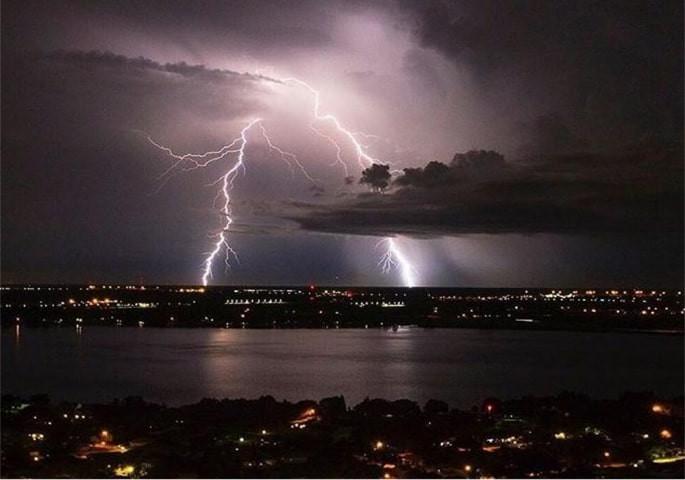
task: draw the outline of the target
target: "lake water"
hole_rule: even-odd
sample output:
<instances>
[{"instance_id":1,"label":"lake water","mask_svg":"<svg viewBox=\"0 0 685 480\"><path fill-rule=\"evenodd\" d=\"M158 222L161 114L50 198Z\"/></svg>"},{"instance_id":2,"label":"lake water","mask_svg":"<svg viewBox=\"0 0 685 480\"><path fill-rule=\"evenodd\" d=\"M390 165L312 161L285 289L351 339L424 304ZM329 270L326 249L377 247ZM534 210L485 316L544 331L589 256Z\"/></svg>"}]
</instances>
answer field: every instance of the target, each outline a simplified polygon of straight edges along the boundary
<instances>
[{"instance_id":1,"label":"lake water","mask_svg":"<svg viewBox=\"0 0 685 480\"><path fill-rule=\"evenodd\" d=\"M424 403L429 398L442 399L457 407L468 407L490 396L509 398L530 394L555 394L565 389L602 397L614 397L627 390L651 390L667 396L683 393L683 337L674 335L566 332L499 331L451 329L351 330L248 330L85 327L79 331L73 328L22 328L2 330L2 392L23 395L47 392L52 398L79 401L106 401L131 395L142 395L145 399L174 405L195 402L204 397L257 397L268 393L279 399L297 400L343 394L352 405L368 397L407 398Z\"/></svg>"}]
</instances>

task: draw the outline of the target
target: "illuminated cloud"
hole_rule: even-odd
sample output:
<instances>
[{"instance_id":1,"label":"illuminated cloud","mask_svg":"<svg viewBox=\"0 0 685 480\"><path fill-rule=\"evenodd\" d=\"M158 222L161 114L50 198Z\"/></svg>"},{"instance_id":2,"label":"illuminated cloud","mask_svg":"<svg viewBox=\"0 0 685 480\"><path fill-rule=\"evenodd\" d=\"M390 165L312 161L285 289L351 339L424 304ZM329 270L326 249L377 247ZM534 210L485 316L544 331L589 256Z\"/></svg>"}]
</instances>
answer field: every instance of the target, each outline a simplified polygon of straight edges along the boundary
<instances>
[{"instance_id":1,"label":"illuminated cloud","mask_svg":"<svg viewBox=\"0 0 685 480\"><path fill-rule=\"evenodd\" d=\"M682 221L682 3L678 2L537 3L521 8L495 1L399 1L203 2L200 7L182 2L86 2L29 0L3 4L3 147L2 184L3 277L10 281L195 281L208 244L207 229L216 223L212 189L203 187L219 179L227 164L173 178L161 189L157 178L170 164L146 139L146 134L177 151L206 151L226 144L253 118L261 118L275 144L294 152L320 184L316 187L290 170L262 141L252 144L249 166L234 192L235 242L245 261L220 281L266 283L325 281L333 283L383 283L389 281L370 266L377 262L376 235L448 236L452 252L468 240L472 277L438 272L443 263L433 240L400 242L422 263L421 280L429 283L498 282L503 276L488 263L537 244L540 238L510 236L552 231L565 236L539 260L538 279L552 259L569 266L567 281L582 280L592 270L598 280L618 278L608 271L621 271L626 282L682 280ZM271 79L299 77L322 91L322 112L333 112L348 126L374 135L362 139L372 157L396 170L410 169L381 196L370 195L359 182L361 170L353 152L345 152L352 168L346 180L330 143L310 132L311 94ZM481 149L503 153L506 162L491 154L449 166L453 153ZM617 254L604 266L599 255L587 261L585 253L601 243ZM518 265L507 279L512 283L529 281ZM594 243L599 231L612 240ZM618 239L626 234L638 240L626 244ZM358 236L313 235L322 231ZM486 231L490 239L478 237L462 237Z\"/></svg>"}]
</instances>

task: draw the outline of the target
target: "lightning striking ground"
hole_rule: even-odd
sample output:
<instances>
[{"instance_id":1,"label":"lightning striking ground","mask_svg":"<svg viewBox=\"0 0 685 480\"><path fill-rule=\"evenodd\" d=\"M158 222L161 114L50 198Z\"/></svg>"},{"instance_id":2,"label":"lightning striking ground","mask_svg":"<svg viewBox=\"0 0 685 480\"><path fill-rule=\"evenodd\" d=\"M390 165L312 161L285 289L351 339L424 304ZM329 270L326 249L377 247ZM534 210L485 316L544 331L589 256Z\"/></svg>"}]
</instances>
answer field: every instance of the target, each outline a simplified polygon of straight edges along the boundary
<instances>
[{"instance_id":1,"label":"lightning striking ground","mask_svg":"<svg viewBox=\"0 0 685 480\"><path fill-rule=\"evenodd\" d=\"M416 286L416 277L417 273L412 264L406 256L399 248L394 238L389 237L380 241L377 245L385 244L386 248L385 252L381 257L378 263L382 272L386 274L391 272L394 268L399 268L404 285L410 288Z\"/></svg>"},{"instance_id":2,"label":"lightning striking ground","mask_svg":"<svg viewBox=\"0 0 685 480\"><path fill-rule=\"evenodd\" d=\"M238 140L239 146L237 151L238 155L236 162L220 179L221 187L219 195L223 198L223 203L220 210L220 213L224 219L222 229L218 232L216 241L213 248L204 261L204 267L202 277L202 282L203 286L207 285L209 280L213 275L212 267L215 258L219 253L223 247L226 253L224 261L227 268L230 266L229 257L229 252L238 260L237 254L227 241L227 233L230 227L233 222L231 214L230 193L233 187L235 179L240 169L244 168L245 149L248 143L247 136L247 131L261 120L257 119L250 122L247 126L242 129Z\"/></svg>"},{"instance_id":3,"label":"lightning striking ground","mask_svg":"<svg viewBox=\"0 0 685 480\"><path fill-rule=\"evenodd\" d=\"M239 136L217 150L196 154L190 153L178 154L168 147L160 144L148 136L148 140L151 144L164 152L174 160L170 166L160 175L160 179L167 179L179 170L185 172L206 167L233 154L237 157L232 166L212 185L220 185L214 204L219 204L219 212L222 219L220 232L210 236L215 239L213 248L207 253L202 265L201 283L206 286L213 277L213 266L217 256L223 251L225 252L224 263L226 268L230 268L231 256L239 263L238 253L230 246L227 236L233 221L231 209L231 193L236 178L240 172L245 170L246 149L248 145L248 132L254 127L258 126L262 137L270 151L275 151L293 173L293 163L309 181L316 184L316 179L309 174L296 155L283 149L272 142L261 119L257 118L250 121L241 131Z\"/></svg>"},{"instance_id":4,"label":"lightning striking ground","mask_svg":"<svg viewBox=\"0 0 685 480\"><path fill-rule=\"evenodd\" d=\"M314 119L310 125L311 129L318 135L330 142L336 150L336 161L343 166L347 178L349 174L349 169L342 155L342 148L333 137L324 133L316 127L315 122L329 122L339 134L349 140L353 147L359 167L363 169L368 167L375 163L380 163L380 160L368 154L365 145L361 143L357 137L372 138L376 136L362 132L354 132L343 126L339 119L330 113L321 114L320 92L302 80L291 77L281 80L285 83L293 83L306 89L313 96L313 106L312 113ZM400 249L393 238L389 237L381 241L387 245L387 249L379 261L382 272L386 274L399 267L403 283L408 287L413 287L416 283L416 270L405 254Z\"/></svg>"},{"instance_id":5,"label":"lightning striking ground","mask_svg":"<svg viewBox=\"0 0 685 480\"><path fill-rule=\"evenodd\" d=\"M230 268L232 257L239 262L237 253L228 242L227 236L233 221L231 209L231 194L236 178L241 171L245 171L246 149L248 145L248 133L253 127L258 126L262 137L270 151L276 152L289 168L292 176L295 165L305 178L316 185L316 179L309 174L296 155L283 149L272 142L263 124L261 119L252 119L241 131L239 136L217 150L197 154L193 153L179 154L147 136L149 142L172 158L172 164L160 175L159 179L165 182L178 172L185 172L207 167L212 164L235 155L236 159L232 166L212 185L220 185L214 204L219 204L219 211L222 219L220 232L210 236L215 239L212 250L207 253L202 265L201 283L206 286L213 277L213 266L217 257L223 250L225 254L224 263L226 268ZM349 167L343 156L344 149L334 137L322 131L316 124L329 123L338 135L346 139L352 146L359 168L363 169L381 161L368 154L367 147L356 137L373 138L373 135L349 130L333 115L329 113L321 114L320 92L305 82L296 78L287 78L280 81L285 84L293 84L304 88L313 98L312 111L313 119L309 126L314 133L327 141L336 149L336 161L343 169L346 177L349 177ZM379 262L383 273L388 273L394 269L399 268L404 285L410 287L416 284L415 277L416 271L410 261L401 251L392 237L382 240L388 248Z\"/></svg>"}]
</instances>

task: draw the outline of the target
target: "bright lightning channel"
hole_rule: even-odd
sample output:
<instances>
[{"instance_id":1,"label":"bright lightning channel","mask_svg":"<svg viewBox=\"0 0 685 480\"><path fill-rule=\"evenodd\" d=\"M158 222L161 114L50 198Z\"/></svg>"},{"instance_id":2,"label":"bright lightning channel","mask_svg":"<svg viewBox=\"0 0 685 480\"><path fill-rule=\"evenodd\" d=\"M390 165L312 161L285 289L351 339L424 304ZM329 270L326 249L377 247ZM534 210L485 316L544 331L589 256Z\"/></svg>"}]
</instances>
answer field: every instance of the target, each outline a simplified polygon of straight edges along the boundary
<instances>
[{"instance_id":1,"label":"bright lightning channel","mask_svg":"<svg viewBox=\"0 0 685 480\"><path fill-rule=\"evenodd\" d=\"M379 163L379 160L369 155L364 147L355 136L355 133L346 128L342 124L335 116L329 113L323 114L320 111L320 92L312 87L306 82L296 78L291 77L282 79L282 83L293 83L306 89L312 95L313 101L313 113L314 121L310 124L310 128L318 135L330 142L336 149L336 154L337 162L343 166L346 176L348 175L348 168L342 157L342 149L332 136L327 135L317 128L313 123L320 122L327 122L333 125L337 132L348 139L353 146L359 166L363 169L375 163ZM360 132L355 132L358 134L366 135Z\"/></svg>"},{"instance_id":2,"label":"bright lightning channel","mask_svg":"<svg viewBox=\"0 0 685 480\"><path fill-rule=\"evenodd\" d=\"M223 220L221 230L214 236L216 240L211 251L207 255L203 263L201 282L205 287L213 277L213 264L223 249L225 253L224 261L226 268L230 268L230 258L240 261L237 253L228 242L227 235L233 221L231 210L231 199L230 195L239 172L245 170L245 153L248 142L248 132L257 125L270 151L277 152L293 174L293 163L306 178L316 185L316 179L309 174L296 155L280 148L271 141L261 119L253 119L241 131L239 136L217 150L197 154L191 153L177 154L170 148L158 143L149 136L146 137L151 144L171 157L175 161L159 176L160 180L167 180L178 171L185 172L206 167L233 154L237 155L236 162L212 185L221 184L214 202L221 204L220 213ZM349 168L343 157L343 149L336 139L320 130L315 124L320 123L330 123L339 134L352 144L358 165L362 169L380 161L367 153L366 146L359 141L357 135L369 138L374 136L360 132L354 132L344 127L337 117L329 113L322 114L320 110L320 92L305 82L296 78L285 78L281 82L294 84L304 88L312 95L313 103L312 113L313 119L309 126L312 131L332 144L336 151L336 163L342 166L346 177L349 176ZM388 237L382 240L388 248L379 262L383 273L388 273L395 268L399 267L403 283L408 287L412 287L416 284L415 277L416 271L407 257L401 251L393 238Z\"/></svg>"},{"instance_id":3,"label":"bright lightning channel","mask_svg":"<svg viewBox=\"0 0 685 480\"><path fill-rule=\"evenodd\" d=\"M402 279L405 286L410 288L416 286L416 271L409 260L399 248L394 238L389 237L382 240L378 243L385 243L386 247L385 253L381 257L378 263L382 272L386 274L394 269L399 267Z\"/></svg>"},{"instance_id":4,"label":"bright lightning channel","mask_svg":"<svg viewBox=\"0 0 685 480\"><path fill-rule=\"evenodd\" d=\"M207 286L209 279L213 277L212 266L215 258L224 246L226 254L224 260L226 267L230 267L229 258L229 252L238 260L236 252L229 244L226 239L227 233L233 221L231 216L230 193L233 187L235 178L238 175L239 169L244 168L245 148L248 142L247 137L247 132L251 127L261 121L258 119L252 121L240 131L239 144L237 162L220 178L221 184L220 194L223 198L223 203L220 212L224 219L223 228L218 232L216 241L214 247L205 259L202 277L202 282L203 286Z\"/></svg>"},{"instance_id":5,"label":"bright lightning channel","mask_svg":"<svg viewBox=\"0 0 685 480\"><path fill-rule=\"evenodd\" d=\"M177 154L168 147L161 145L148 136L148 141L174 159L172 165L163 172L159 179L168 178L178 170L183 171L189 171L206 167L233 154L237 154L236 161L213 185L220 184L214 204L220 203L220 213L222 220L221 230L211 237L216 238L215 243L203 262L201 281L204 286L208 285L209 280L213 278L213 266L216 258L223 249L225 253L224 262L226 268L230 268L230 260L232 256L238 263L239 258L237 253L228 242L227 235L233 222L231 210L231 194L236 178L240 172L245 170L246 149L248 145L248 133L252 128L257 126L266 144L270 150L278 153L283 161L287 164L292 174L294 164L309 181L316 184L316 179L309 174L296 155L281 148L272 142L261 119L257 118L250 121L241 131L239 136L217 150L198 154Z\"/></svg>"},{"instance_id":6,"label":"bright lightning channel","mask_svg":"<svg viewBox=\"0 0 685 480\"><path fill-rule=\"evenodd\" d=\"M359 141L356 136L371 138L375 136L361 132L354 132L344 127L337 117L329 113L321 114L320 92L302 80L290 77L281 80L285 83L293 83L306 89L313 97L313 120L310 127L316 134L330 142L336 150L336 161L343 166L346 176L348 176L348 167L342 156L342 148L333 137L324 133L315 126L315 122L329 122L339 134L348 139L353 146L359 167L363 169L375 163L382 163L367 153L366 146ZM382 272L386 274L398 266L405 286L412 287L416 285L416 270L392 237L388 237L381 241L386 244L387 249L379 261Z\"/></svg>"}]
</instances>

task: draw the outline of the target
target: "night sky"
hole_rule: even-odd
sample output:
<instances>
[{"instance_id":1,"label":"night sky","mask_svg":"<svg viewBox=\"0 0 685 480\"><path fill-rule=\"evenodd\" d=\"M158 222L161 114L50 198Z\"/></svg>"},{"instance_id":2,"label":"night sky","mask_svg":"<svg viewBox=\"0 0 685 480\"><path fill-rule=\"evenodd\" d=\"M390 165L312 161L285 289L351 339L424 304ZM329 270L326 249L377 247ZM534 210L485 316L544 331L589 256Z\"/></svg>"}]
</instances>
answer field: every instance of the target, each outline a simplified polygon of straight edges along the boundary
<instances>
[{"instance_id":1,"label":"night sky","mask_svg":"<svg viewBox=\"0 0 685 480\"><path fill-rule=\"evenodd\" d=\"M237 160L234 153L201 169L178 168L165 175L174 159L148 141L148 137L178 153L214 151L231 142L252 119L260 118L273 144L295 154L314 182L273 151L256 129L250 130L244 163L231 192L232 224L226 237L240 258L225 271L222 254L214 262L212 284L403 285L401 267L384 273L378 264L390 237L413 267L417 285L508 287L639 286L678 287L683 284L683 10L681 1L269 1L4 1L2 3L2 283L69 283L96 282L197 283L224 219L216 202L218 180ZM302 79L320 92L320 113L335 115L379 164L390 164L393 175L382 194L359 182L362 175L353 144L327 121L313 122L313 96L286 78ZM325 134L338 142L346 173Z\"/></svg>"}]
</instances>

